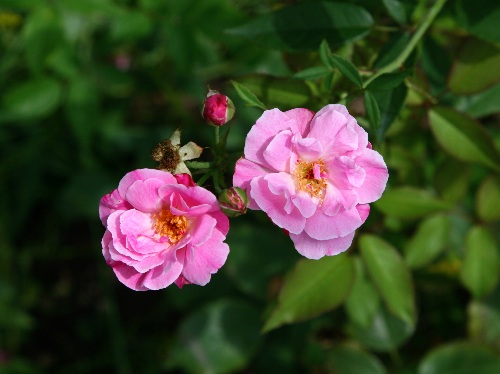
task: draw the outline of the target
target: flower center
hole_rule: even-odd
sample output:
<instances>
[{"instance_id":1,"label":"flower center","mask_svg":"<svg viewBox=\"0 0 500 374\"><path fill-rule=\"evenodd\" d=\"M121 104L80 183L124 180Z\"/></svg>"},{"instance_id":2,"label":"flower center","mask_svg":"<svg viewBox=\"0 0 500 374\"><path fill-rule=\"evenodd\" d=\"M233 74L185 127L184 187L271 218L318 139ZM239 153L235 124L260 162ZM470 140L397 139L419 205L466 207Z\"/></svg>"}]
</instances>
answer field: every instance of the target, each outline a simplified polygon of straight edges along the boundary
<instances>
[{"instance_id":1,"label":"flower center","mask_svg":"<svg viewBox=\"0 0 500 374\"><path fill-rule=\"evenodd\" d=\"M323 198L323 191L326 186L326 182L324 177L326 170L323 161L321 160L309 163L299 160L298 160L295 168L294 175L297 182L299 191L304 191L308 193L313 197L321 199Z\"/></svg>"},{"instance_id":2,"label":"flower center","mask_svg":"<svg viewBox=\"0 0 500 374\"><path fill-rule=\"evenodd\" d=\"M187 226L187 219L183 216L177 216L172 214L169 209L165 209L160 212L153 214L152 218L153 217L156 221L154 227L155 232L163 237L168 237L171 243L174 244L178 242L186 232Z\"/></svg>"}]
</instances>

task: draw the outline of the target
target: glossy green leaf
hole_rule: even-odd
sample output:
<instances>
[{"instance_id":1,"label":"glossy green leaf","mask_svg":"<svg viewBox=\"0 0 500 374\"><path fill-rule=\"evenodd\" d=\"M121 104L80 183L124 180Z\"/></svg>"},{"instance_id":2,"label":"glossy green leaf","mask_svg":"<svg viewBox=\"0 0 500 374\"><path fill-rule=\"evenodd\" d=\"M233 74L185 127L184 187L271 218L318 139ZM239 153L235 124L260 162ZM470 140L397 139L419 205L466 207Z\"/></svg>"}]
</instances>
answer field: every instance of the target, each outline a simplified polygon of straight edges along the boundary
<instances>
[{"instance_id":1,"label":"glossy green leaf","mask_svg":"<svg viewBox=\"0 0 500 374\"><path fill-rule=\"evenodd\" d=\"M472 373L477 374L497 374L500 367L500 358L494 353L483 346L473 344L465 343L453 343L440 346L427 354L421 362L418 368L418 374L468 374Z\"/></svg>"},{"instance_id":2,"label":"glossy green leaf","mask_svg":"<svg viewBox=\"0 0 500 374\"><path fill-rule=\"evenodd\" d=\"M460 274L460 278L465 287L477 298L481 298L494 289L498 283L500 267L500 255L496 240L485 227L475 226L468 232L465 243L465 255Z\"/></svg>"},{"instance_id":3,"label":"glossy green leaf","mask_svg":"<svg viewBox=\"0 0 500 374\"><path fill-rule=\"evenodd\" d=\"M500 177L492 175L484 180L481 184L479 188L477 193L476 204L476 210L477 214L482 220L487 222L500 220Z\"/></svg>"},{"instance_id":4,"label":"glossy green leaf","mask_svg":"<svg viewBox=\"0 0 500 374\"><path fill-rule=\"evenodd\" d=\"M234 282L236 286L248 295L264 300L268 299L269 286L273 279L279 279L281 275L295 264L298 256L290 250L290 238L282 232L276 232L275 228L267 225L258 225L254 222L247 222L247 217L240 217L235 225L231 227L226 242L233 250L226 263L224 269Z\"/></svg>"},{"instance_id":5,"label":"glossy green leaf","mask_svg":"<svg viewBox=\"0 0 500 374\"><path fill-rule=\"evenodd\" d=\"M493 347L500 348L500 287L497 286L495 291L485 299L480 301L474 300L470 302L467 308L468 319L467 324L467 328L469 336L473 341L480 342L491 345Z\"/></svg>"},{"instance_id":6,"label":"glossy green leaf","mask_svg":"<svg viewBox=\"0 0 500 374\"><path fill-rule=\"evenodd\" d=\"M228 30L230 34L245 37L253 41L267 45L272 48L295 51L310 50L316 50L322 40L326 40L332 46L337 47L347 42L360 38L368 33L373 23L371 15L363 8L354 4L321 1L317 2L300 3L277 10L273 13L264 15L242 26Z\"/></svg>"},{"instance_id":7,"label":"glossy green leaf","mask_svg":"<svg viewBox=\"0 0 500 374\"><path fill-rule=\"evenodd\" d=\"M416 1L412 0L408 1L409 0L382 0L383 3L386 9L393 19L397 21L398 23L405 24L409 22L412 13L416 6Z\"/></svg>"},{"instance_id":8,"label":"glossy green leaf","mask_svg":"<svg viewBox=\"0 0 500 374\"><path fill-rule=\"evenodd\" d=\"M367 89L364 93L364 99L365 109L372 129L377 130L380 125L380 112L378 104L373 95Z\"/></svg>"},{"instance_id":9,"label":"glossy green leaf","mask_svg":"<svg viewBox=\"0 0 500 374\"><path fill-rule=\"evenodd\" d=\"M372 280L390 311L403 320L407 324L415 324L415 302L411 274L407 266L398 252L390 244L376 236L372 235L364 235L360 238L359 245L364 263Z\"/></svg>"},{"instance_id":10,"label":"glossy green leaf","mask_svg":"<svg viewBox=\"0 0 500 374\"><path fill-rule=\"evenodd\" d=\"M362 88L363 84L361 77L358 72L357 68L349 61L345 59L340 56L332 54L329 57L332 65L334 66L347 78L359 88Z\"/></svg>"},{"instance_id":11,"label":"glossy green leaf","mask_svg":"<svg viewBox=\"0 0 500 374\"><path fill-rule=\"evenodd\" d=\"M431 129L435 137L442 147L453 156L461 160L481 163L497 170L500 170L500 155L498 151L495 147L490 136L478 123L464 115L450 108L444 107L436 107L429 111L429 121Z\"/></svg>"},{"instance_id":12,"label":"glossy green leaf","mask_svg":"<svg viewBox=\"0 0 500 374\"><path fill-rule=\"evenodd\" d=\"M410 39L410 34L406 32L404 33L395 33L391 36L389 40L382 48L373 65L374 68L378 69L387 65L391 63L403 51Z\"/></svg>"},{"instance_id":13,"label":"glossy green leaf","mask_svg":"<svg viewBox=\"0 0 500 374\"><path fill-rule=\"evenodd\" d=\"M28 15L22 30L22 38L25 48L27 61L31 70L36 73L40 73L43 69L47 59L51 52L57 48L63 41L62 36L63 34L59 19L55 13L49 7L41 7Z\"/></svg>"},{"instance_id":14,"label":"glossy green leaf","mask_svg":"<svg viewBox=\"0 0 500 374\"><path fill-rule=\"evenodd\" d=\"M434 176L434 187L443 200L453 203L456 203L462 200L469 190L470 180L470 170L469 166L449 156L437 169Z\"/></svg>"},{"instance_id":15,"label":"glossy green leaf","mask_svg":"<svg viewBox=\"0 0 500 374\"><path fill-rule=\"evenodd\" d=\"M382 74L367 85L366 89L372 91L383 91L397 88L404 80L410 73L410 70L405 70L405 71L390 73Z\"/></svg>"},{"instance_id":16,"label":"glossy green leaf","mask_svg":"<svg viewBox=\"0 0 500 374\"><path fill-rule=\"evenodd\" d=\"M405 102L407 93L407 88L405 84L401 84L392 90L370 90L370 91L378 105L380 112L380 124L375 133L377 142L381 143L386 132L399 115Z\"/></svg>"},{"instance_id":17,"label":"glossy green leaf","mask_svg":"<svg viewBox=\"0 0 500 374\"><path fill-rule=\"evenodd\" d=\"M211 304L200 310L196 311L185 319L180 325L178 343L174 345L169 355L167 363L169 367L180 367L189 372L202 372L221 373L234 372L245 367L249 360L259 341L259 314L254 308L245 303L221 300Z\"/></svg>"},{"instance_id":18,"label":"glossy green leaf","mask_svg":"<svg viewBox=\"0 0 500 374\"><path fill-rule=\"evenodd\" d=\"M375 207L386 214L394 217L410 219L419 218L427 215L452 209L453 205L439 199L428 191L419 189L412 187L398 187L385 191L381 199L374 203Z\"/></svg>"},{"instance_id":19,"label":"glossy green leaf","mask_svg":"<svg viewBox=\"0 0 500 374\"><path fill-rule=\"evenodd\" d=\"M476 1L464 0L455 0L455 4L456 18L460 26L477 36L486 40L496 43L500 40L500 29L498 26L498 21L500 18L500 9L496 0L480 0Z\"/></svg>"},{"instance_id":20,"label":"glossy green leaf","mask_svg":"<svg viewBox=\"0 0 500 374\"><path fill-rule=\"evenodd\" d=\"M500 81L500 69L497 68L500 66L500 47L493 44L475 39L470 39L465 44L456 58L448 80L448 85L451 92L458 95L467 95L477 93L490 87Z\"/></svg>"},{"instance_id":21,"label":"glossy green leaf","mask_svg":"<svg viewBox=\"0 0 500 374\"><path fill-rule=\"evenodd\" d=\"M405 251L405 260L409 267L414 268L418 268L427 265L431 262L444 250L449 238L451 224L448 216L442 214L430 217L422 221L419 225L415 234L409 241Z\"/></svg>"},{"instance_id":22,"label":"glossy green leaf","mask_svg":"<svg viewBox=\"0 0 500 374\"><path fill-rule=\"evenodd\" d=\"M61 88L56 80L48 78L41 78L39 79L26 81L18 85L7 91L4 95L2 108L5 116L13 120L28 120L43 117L53 112L57 107L59 103L61 95Z\"/></svg>"},{"instance_id":23,"label":"glossy green leaf","mask_svg":"<svg viewBox=\"0 0 500 374\"><path fill-rule=\"evenodd\" d=\"M300 260L286 279L280 292L278 304L266 322L263 330L266 332L284 324L301 321L315 317L340 305L348 296L355 278L353 262L345 253L330 257L324 257L319 260Z\"/></svg>"},{"instance_id":24,"label":"glossy green leaf","mask_svg":"<svg viewBox=\"0 0 500 374\"><path fill-rule=\"evenodd\" d=\"M354 258L356 270L356 278L350 294L346 301L345 307L350 319L356 324L362 327L368 327L372 322L374 317L380 308L380 297L372 283L366 276L363 263L360 258L356 256Z\"/></svg>"},{"instance_id":25,"label":"glossy green leaf","mask_svg":"<svg viewBox=\"0 0 500 374\"><path fill-rule=\"evenodd\" d=\"M307 80L313 80L325 77L327 75L332 71L328 68L323 66L315 66L317 67L313 67L302 70L298 72L293 75L293 78Z\"/></svg>"},{"instance_id":26,"label":"glossy green leaf","mask_svg":"<svg viewBox=\"0 0 500 374\"><path fill-rule=\"evenodd\" d=\"M414 331L414 325L407 323L396 317L391 313L387 311L385 307L382 307L374 317L372 323L367 327L363 327L356 325L351 326L351 332L360 343L365 346L376 351L387 352L393 351L407 341Z\"/></svg>"},{"instance_id":27,"label":"glossy green leaf","mask_svg":"<svg viewBox=\"0 0 500 374\"><path fill-rule=\"evenodd\" d=\"M251 76L240 78L240 82L247 88L266 103L270 107L276 107L284 110L299 107L306 107L310 99L310 91L305 82L298 80L293 80L276 78L271 76L260 75L258 76Z\"/></svg>"},{"instance_id":28,"label":"glossy green leaf","mask_svg":"<svg viewBox=\"0 0 500 374\"><path fill-rule=\"evenodd\" d=\"M339 374L351 374L355 373L370 374L383 374L387 373L386 369L376 356L373 355L361 350L348 345L339 345L330 350L327 361L328 372Z\"/></svg>"},{"instance_id":29,"label":"glossy green leaf","mask_svg":"<svg viewBox=\"0 0 500 374\"><path fill-rule=\"evenodd\" d=\"M423 40L422 47L422 51L421 66L430 85L430 93L437 96L443 93L447 88L447 80L452 64L452 60L449 54L449 50L442 42L440 43L430 35L426 35Z\"/></svg>"},{"instance_id":30,"label":"glossy green leaf","mask_svg":"<svg viewBox=\"0 0 500 374\"><path fill-rule=\"evenodd\" d=\"M460 96L455 104L456 109L476 118L487 116L495 113L500 112L500 100L498 99L500 96L500 84L496 84L491 88L474 95L468 96Z\"/></svg>"},{"instance_id":31,"label":"glossy green leaf","mask_svg":"<svg viewBox=\"0 0 500 374\"><path fill-rule=\"evenodd\" d=\"M242 84L239 83L235 81L231 81L231 82L237 93L240 97L246 104L247 106L256 107L264 110L268 109L266 107L251 90Z\"/></svg>"}]
</instances>

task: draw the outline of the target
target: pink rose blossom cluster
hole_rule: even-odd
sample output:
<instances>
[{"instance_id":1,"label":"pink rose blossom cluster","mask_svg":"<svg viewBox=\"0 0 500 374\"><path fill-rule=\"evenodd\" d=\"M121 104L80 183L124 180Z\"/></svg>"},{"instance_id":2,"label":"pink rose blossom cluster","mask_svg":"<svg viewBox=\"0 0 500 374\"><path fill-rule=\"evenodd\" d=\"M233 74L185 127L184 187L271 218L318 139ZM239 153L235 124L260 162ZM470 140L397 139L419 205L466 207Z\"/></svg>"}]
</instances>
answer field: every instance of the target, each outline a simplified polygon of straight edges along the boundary
<instances>
[{"instance_id":1,"label":"pink rose blossom cluster","mask_svg":"<svg viewBox=\"0 0 500 374\"><path fill-rule=\"evenodd\" d=\"M361 128L343 105L327 105L315 114L307 109L294 109L284 112L277 109L265 111L252 128L246 138L243 158L237 161L233 181L234 185L246 190L250 200L249 209L262 209L276 225L288 231L297 251L307 258L316 259L341 253L351 245L355 232L365 221L369 213L369 204L380 198L388 180L388 170L381 155L372 149L366 131Z\"/></svg>"},{"instance_id":2,"label":"pink rose blossom cluster","mask_svg":"<svg viewBox=\"0 0 500 374\"><path fill-rule=\"evenodd\" d=\"M180 287L191 283L201 285L207 284L212 276L225 262L230 248L224 243L229 227L228 219L220 210L216 197L206 189L196 186L190 176L186 174L173 175L168 172L150 169L139 169L126 174L120 182L118 188L102 198L99 207L100 217L106 228L102 243L104 257L122 283L132 289L140 291L162 289L173 283Z\"/></svg>"}]
</instances>

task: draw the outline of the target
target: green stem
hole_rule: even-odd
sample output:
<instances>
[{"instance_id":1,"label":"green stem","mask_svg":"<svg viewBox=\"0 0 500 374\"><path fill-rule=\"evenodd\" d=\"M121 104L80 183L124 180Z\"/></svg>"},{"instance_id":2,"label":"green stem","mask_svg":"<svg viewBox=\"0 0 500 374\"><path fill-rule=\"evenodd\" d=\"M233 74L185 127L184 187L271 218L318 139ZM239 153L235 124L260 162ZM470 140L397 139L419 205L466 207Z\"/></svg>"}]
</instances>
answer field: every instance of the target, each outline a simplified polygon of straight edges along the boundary
<instances>
[{"instance_id":1,"label":"green stem","mask_svg":"<svg viewBox=\"0 0 500 374\"><path fill-rule=\"evenodd\" d=\"M215 148L217 148L220 140L219 137L219 126L216 126L214 129L214 136L215 144Z\"/></svg>"},{"instance_id":2,"label":"green stem","mask_svg":"<svg viewBox=\"0 0 500 374\"><path fill-rule=\"evenodd\" d=\"M186 161L185 163L188 168L197 169L208 169L212 167L213 163L211 162L190 161L189 161Z\"/></svg>"},{"instance_id":3,"label":"green stem","mask_svg":"<svg viewBox=\"0 0 500 374\"><path fill-rule=\"evenodd\" d=\"M200 178L197 183L198 186L202 186L204 182L205 183L212 175L212 172L208 172Z\"/></svg>"},{"instance_id":4,"label":"green stem","mask_svg":"<svg viewBox=\"0 0 500 374\"><path fill-rule=\"evenodd\" d=\"M387 73L391 72L400 67L406 60L415 48L420 40L445 4L447 0L437 0L436 2L429 11L403 51L399 55L396 59L387 65L383 67L379 70L366 81L364 83L363 87L365 88L375 79L381 75Z\"/></svg>"}]
</instances>

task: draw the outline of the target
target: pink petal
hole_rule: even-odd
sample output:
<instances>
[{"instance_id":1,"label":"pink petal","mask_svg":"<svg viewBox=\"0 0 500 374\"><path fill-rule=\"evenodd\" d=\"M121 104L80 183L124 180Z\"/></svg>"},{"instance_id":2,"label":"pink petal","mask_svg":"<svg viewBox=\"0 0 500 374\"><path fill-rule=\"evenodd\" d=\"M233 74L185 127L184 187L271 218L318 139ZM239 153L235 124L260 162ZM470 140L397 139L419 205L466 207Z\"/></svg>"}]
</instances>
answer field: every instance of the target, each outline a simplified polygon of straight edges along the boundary
<instances>
[{"instance_id":1,"label":"pink petal","mask_svg":"<svg viewBox=\"0 0 500 374\"><path fill-rule=\"evenodd\" d=\"M267 169L254 162L248 160L244 158L240 158L235 165L235 171L233 177L233 185L242 189L246 190L247 194L249 198L249 208L255 210L259 209L257 205L251 196L248 190L249 189L251 180L254 178L265 175L272 172L270 169Z\"/></svg>"},{"instance_id":2,"label":"pink petal","mask_svg":"<svg viewBox=\"0 0 500 374\"><path fill-rule=\"evenodd\" d=\"M136 209L142 212L152 213L160 211L162 206L162 202L158 194L158 190L165 182L155 178L151 178L144 181L138 180L131 184L127 190L125 197L128 202Z\"/></svg>"},{"instance_id":3,"label":"pink petal","mask_svg":"<svg viewBox=\"0 0 500 374\"><path fill-rule=\"evenodd\" d=\"M212 234L217 222L214 218L207 214L201 216L196 218L195 221L189 229L189 232L192 238L191 243L193 246L197 246L201 245L211 238Z\"/></svg>"},{"instance_id":4,"label":"pink petal","mask_svg":"<svg viewBox=\"0 0 500 374\"><path fill-rule=\"evenodd\" d=\"M145 255L137 253L134 249L129 249L128 240L126 236L122 232L120 226L121 215L129 211L121 212L123 211L116 211L111 214L108 218L107 223L107 227L112 236L112 243L113 247L116 251L124 256L130 257L131 259L138 260L142 259Z\"/></svg>"},{"instance_id":5,"label":"pink petal","mask_svg":"<svg viewBox=\"0 0 500 374\"><path fill-rule=\"evenodd\" d=\"M324 256L333 256L345 251L351 246L355 231L345 236L328 240L316 240L312 238L304 232L298 235L292 234L290 236L297 251L302 255L310 259L318 259Z\"/></svg>"},{"instance_id":6,"label":"pink petal","mask_svg":"<svg viewBox=\"0 0 500 374\"><path fill-rule=\"evenodd\" d=\"M139 273L133 268L120 262L118 262L114 264L113 263L112 268L118 279L122 283L126 286L134 290L139 291L146 291L149 289L143 285L143 280L146 274Z\"/></svg>"},{"instance_id":7,"label":"pink petal","mask_svg":"<svg viewBox=\"0 0 500 374\"><path fill-rule=\"evenodd\" d=\"M220 211L215 211L217 212L211 212L210 215L215 219L217 223L215 227L218 230L225 236L226 236L229 230L229 220L227 216Z\"/></svg>"},{"instance_id":8,"label":"pink petal","mask_svg":"<svg viewBox=\"0 0 500 374\"><path fill-rule=\"evenodd\" d=\"M340 189L352 189L361 186L364 181L366 173L364 169L355 162L352 158L345 156L339 156L341 157L336 157L327 161L325 165L328 171L328 178L330 182Z\"/></svg>"},{"instance_id":9,"label":"pink petal","mask_svg":"<svg viewBox=\"0 0 500 374\"><path fill-rule=\"evenodd\" d=\"M322 240L326 240L345 236L357 229L363 222L357 209L346 210L342 208L335 216L328 216L322 210L317 210L315 214L306 221L305 228L305 232L314 239Z\"/></svg>"},{"instance_id":10,"label":"pink petal","mask_svg":"<svg viewBox=\"0 0 500 374\"><path fill-rule=\"evenodd\" d=\"M116 189L110 193L103 196L100 201L99 208L99 215L102 222L105 227L107 219L111 213L117 210L126 210L131 208L130 204L121 197L117 189Z\"/></svg>"},{"instance_id":11,"label":"pink petal","mask_svg":"<svg viewBox=\"0 0 500 374\"><path fill-rule=\"evenodd\" d=\"M263 156L268 166L277 171L289 171L289 164L291 149L292 141L291 143L292 134L290 130L283 130L274 137L263 152Z\"/></svg>"},{"instance_id":12,"label":"pink petal","mask_svg":"<svg viewBox=\"0 0 500 374\"><path fill-rule=\"evenodd\" d=\"M118 187L118 191L122 197L125 197L128 189L135 181L140 180L144 181L145 180L152 178L158 179L162 181L166 184L177 184L176 179L169 173L164 171L153 169L138 169L133 171L126 174L121 180Z\"/></svg>"},{"instance_id":13,"label":"pink petal","mask_svg":"<svg viewBox=\"0 0 500 374\"><path fill-rule=\"evenodd\" d=\"M317 207L317 202L307 193L300 191L299 193L292 197L292 201L295 206L304 217L307 218L311 217L316 211Z\"/></svg>"},{"instance_id":14,"label":"pink petal","mask_svg":"<svg viewBox=\"0 0 500 374\"><path fill-rule=\"evenodd\" d=\"M191 284L193 284L190 282L181 274L174 283L181 289L182 289L184 285Z\"/></svg>"},{"instance_id":15,"label":"pink petal","mask_svg":"<svg viewBox=\"0 0 500 374\"><path fill-rule=\"evenodd\" d=\"M190 175L186 173L182 173L180 174L175 174L174 177L176 180L178 184L180 184L184 185L188 187L192 187L196 186L196 184Z\"/></svg>"},{"instance_id":16,"label":"pink petal","mask_svg":"<svg viewBox=\"0 0 500 374\"><path fill-rule=\"evenodd\" d=\"M270 218L276 225L289 231L289 232L297 234L303 231L306 220L299 210L293 207L288 214L285 210L285 206L291 202L286 198L284 194L277 195L270 191L269 182L261 177L259 177L252 180L250 193L260 208L267 213Z\"/></svg>"},{"instance_id":17,"label":"pink petal","mask_svg":"<svg viewBox=\"0 0 500 374\"><path fill-rule=\"evenodd\" d=\"M177 256L175 261L169 262L164 262L163 264L152 269L147 272L143 280L143 286L151 290L156 290L165 288L171 284L178 278L182 271L183 267L184 258L184 254L182 250L175 251Z\"/></svg>"},{"instance_id":18,"label":"pink petal","mask_svg":"<svg viewBox=\"0 0 500 374\"><path fill-rule=\"evenodd\" d=\"M289 127L293 129L293 130L297 130L304 138L309 131L309 126L311 121L314 116L314 112L308 109L300 108L295 108L284 112L286 116L292 120L295 123Z\"/></svg>"},{"instance_id":19,"label":"pink petal","mask_svg":"<svg viewBox=\"0 0 500 374\"><path fill-rule=\"evenodd\" d=\"M362 185L355 189L359 197L359 202L363 204L373 202L379 199L384 191L389 177L387 167L382 157L378 152L366 148L357 159L356 157L356 163L365 170L366 175Z\"/></svg>"},{"instance_id":20,"label":"pink petal","mask_svg":"<svg viewBox=\"0 0 500 374\"><path fill-rule=\"evenodd\" d=\"M360 204L356 206L356 210L357 209L363 223L365 222L368 216L370 211L370 207L369 204Z\"/></svg>"},{"instance_id":21,"label":"pink petal","mask_svg":"<svg viewBox=\"0 0 500 374\"><path fill-rule=\"evenodd\" d=\"M210 280L212 274L216 273L225 262L229 253L229 246L222 241L226 238L218 230L214 230L211 238L201 246L197 247L187 246L185 252L184 266L182 272L182 274L189 282L200 285L206 285Z\"/></svg>"},{"instance_id":22,"label":"pink petal","mask_svg":"<svg viewBox=\"0 0 500 374\"><path fill-rule=\"evenodd\" d=\"M323 147L321 143L317 140L313 138L302 138L297 135L295 135L292 140L295 152L298 154L298 158L303 161L307 162L311 162L315 161L319 159L323 152Z\"/></svg>"},{"instance_id":23,"label":"pink petal","mask_svg":"<svg viewBox=\"0 0 500 374\"><path fill-rule=\"evenodd\" d=\"M187 217L194 217L212 211L218 210L218 204L215 195L209 191L201 187L188 187L181 185L165 185L159 188L159 195L163 201L169 201L170 209L173 214L179 215L183 215Z\"/></svg>"}]
</instances>

